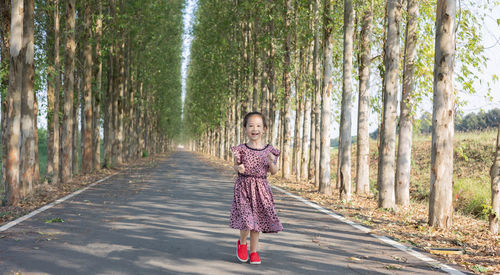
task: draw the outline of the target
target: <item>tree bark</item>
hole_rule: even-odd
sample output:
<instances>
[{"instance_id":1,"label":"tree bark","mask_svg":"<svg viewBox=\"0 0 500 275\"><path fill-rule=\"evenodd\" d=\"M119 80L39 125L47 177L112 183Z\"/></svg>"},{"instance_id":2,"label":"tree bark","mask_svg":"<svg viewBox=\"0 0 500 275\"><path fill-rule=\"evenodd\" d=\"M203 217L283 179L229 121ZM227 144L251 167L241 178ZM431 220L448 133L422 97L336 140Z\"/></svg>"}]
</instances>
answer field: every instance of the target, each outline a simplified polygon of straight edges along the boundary
<instances>
[{"instance_id":1,"label":"tree bark","mask_svg":"<svg viewBox=\"0 0 500 275\"><path fill-rule=\"evenodd\" d=\"M54 50L53 48L54 56L54 102L53 125L53 145L52 166L53 164L52 183L57 185L60 181L60 158L61 152L60 143L61 137L60 114L61 85L60 58L60 27L59 0L54 0Z\"/></svg>"},{"instance_id":2,"label":"tree bark","mask_svg":"<svg viewBox=\"0 0 500 275\"><path fill-rule=\"evenodd\" d=\"M491 181L491 206L492 208L489 217L489 229L493 235L498 235L498 227L500 212L500 124L499 122L498 131L494 163L493 164L490 171Z\"/></svg>"},{"instance_id":3,"label":"tree bark","mask_svg":"<svg viewBox=\"0 0 500 275\"><path fill-rule=\"evenodd\" d=\"M5 71L9 71L10 53L10 35L11 13L11 0L0 0L0 37L1 57L0 70ZM3 152L7 152L7 145L8 135L7 128L8 122L7 118L8 114L8 98L7 93L0 93L1 101L1 131L2 135L1 142L1 151ZM6 166L7 154L3 153L1 159L2 166L1 171L2 178L0 184L6 184L6 172L5 168ZM0 79L0 91L8 91L9 87L9 74L4 74Z\"/></svg>"},{"instance_id":4,"label":"tree bark","mask_svg":"<svg viewBox=\"0 0 500 275\"><path fill-rule=\"evenodd\" d=\"M114 52L114 48L111 44L109 51L108 55L109 55L108 61L107 72L107 81L106 102L105 110L104 127L104 163L104 167L110 168L112 164L112 155L114 123L113 122L113 107L114 101L113 97L114 77L114 60L113 56Z\"/></svg>"},{"instance_id":5,"label":"tree bark","mask_svg":"<svg viewBox=\"0 0 500 275\"><path fill-rule=\"evenodd\" d=\"M93 133L92 124L93 120L92 105L92 69L93 65L92 54L92 48L90 42L92 36L91 13L91 1L86 1L84 5L84 41L84 50L83 54L84 58L84 65L83 72L84 76L83 93L83 110L82 119L84 119L82 134L82 141L83 145L82 152L82 173L86 174L91 172L93 167L93 152L92 131Z\"/></svg>"},{"instance_id":6,"label":"tree bark","mask_svg":"<svg viewBox=\"0 0 500 275\"><path fill-rule=\"evenodd\" d=\"M10 32L10 53L9 76L9 85L7 102L8 106L8 110L7 119L8 123L7 130L7 145L5 171L6 172L5 201L7 205L17 205L20 198L19 188L20 178L20 151L19 140L21 136L21 95L22 91L23 59L21 53L23 38L23 30L24 4L22 0L12 0Z\"/></svg>"},{"instance_id":7,"label":"tree bark","mask_svg":"<svg viewBox=\"0 0 500 275\"><path fill-rule=\"evenodd\" d=\"M456 1L448 0L438 0L437 4L436 23L436 38L435 49L433 110L432 137L431 166L430 197L429 202L429 225L440 228L449 228L452 224L453 207L452 202L453 168L454 112L454 99L453 76L455 61L456 37Z\"/></svg>"},{"instance_id":8,"label":"tree bark","mask_svg":"<svg viewBox=\"0 0 500 275\"><path fill-rule=\"evenodd\" d=\"M324 59L322 99L321 104L321 124L320 139L321 143L320 149L319 180L319 192L329 195L332 193L331 187L330 170L330 131L331 111L332 91L333 87L332 76L333 65L332 60L333 46L332 25L330 14L332 11L330 0L324 0L324 24L323 28L324 30L323 43L324 47L323 52Z\"/></svg>"},{"instance_id":9,"label":"tree bark","mask_svg":"<svg viewBox=\"0 0 500 275\"><path fill-rule=\"evenodd\" d=\"M358 111L357 147L357 163L356 194L365 194L370 191L369 180L369 143L370 139L369 134L370 97L370 92L369 88L370 78L371 50L372 20L373 22L373 0L365 12L362 19L362 28L360 37L361 41L361 47L359 71L359 88Z\"/></svg>"},{"instance_id":10,"label":"tree bark","mask_svg":"<svg viewBox=\"0 0 500 275\"><path fill-rule=\"evenodd\" d=\"M24 55L23 60L23 69L21 103L21 137L20 164L21 162L20 192L21 198L25 197L32 192L33 186L33 181L35 165L35 158L34 103L34 30L34 0L24 0L23 47L20 54Z\"/></svg>"},{"instance_id":11,"label":"tree bark","mask_svg":"<svg viewBox=\"0 0 500 275\"><path fill-rule=\"evenodd\" d=\"M75 38L75 0L68 0L66 3L66 44L65 71L63 109L63 121L62 144L61 178L62 183L65 184L71 180L72 176L73 144L73 108L74 86L74 65L76 45Z\"/></svg>"},{"instance_id":12,"label":"tree bark","mask_svg":"<svg viewBox=\"0 0 500 275\"><path fill-rule=\"evenodd\" d=\"M387 41L385 49L385 64L383 114L383 118L381 134L381 141L379 149L379 171L377 184L379 189L379 207L392 209L395 205L394 185L395 179L395 166L396 125L397 111L397 100L399 65L399 56L400 52L399 39L399 32L401 16L401 0L388 0L388 8Z\"/></svg>"},{"instance_id":13,"label":"tree bark","mask_svg":"<svg viewBox=\"0 0 500 275\"><path fill-rule=\"evenodd\" d=\"M290 12L292 8L291 4L291 0L285 0L285 23L286 37L284 49L283 78L284 91L283 100L284 105L283 122L283 151L282 155L283 177L285 179L290 179L291 171L290 159L291 151L291 108L290 99L291 95L290 70L291 39L290 16Z\"/></svg>"},{"instance_id":14,"label":"tree bark","mask_svg":"<svg viewBox=\"0 0 500 275\"><path fill-rule=\"evenodd\" d=\"M319 177L320 155L320 140L321 118L320 114L321 108L321 99L320 70L320 43L319 45L320 33L319 4L319 0L314 0L313 10L314 8L314 50L313 57L314 77L313 75L314 83L314 105L313 109L314 113L312 116L313 121L312 128L314 132L311 136L311 153L310 172L309 178L313 180L315 186L319 187Z\"/></svg>"},{"instance_id":15,"label":"tree bark","mask_svg":"<svg viewBox=\"0 0 500 275\"><path fill-rule=\"evenodd\" d=\"M410 182L411 160L412 142L413 120L413 97L415 82L414 72L416 55L418 19L418 0L408 0L407 4L408 16L406 27L405 58L404 62L403 83L402 96L400 106L399 136L396 175L396 183L395 190L396 204L406 206L410 205Z\"/></svg>"},{"instance_id":16,"label":"tree bark","mask_svg":"<svg viewBox=\"0 0 500 275\"><path fill-rule=\"evenodd\" d=\"M344 44L343 77L343 88L341 108L342 115L341 116L341 144L339 154L341 156L340 169L340 195L341 200L348 202L351 200L351 143L352 139L351 134L351 128L352 120L351 116L352 104L352 87L353 55L354 49L353 45L354 39L354 12L352 0L344 0Z\"/></svg>"},{"instance_id":17,"label":"tree bark","mask_svg":"<svg viewBox=\"0 0 500 275\"><path fill-rule=\"evenodd\" d=\"M98 0L98 15L96 23L96 43L95 50L97 66L96 83L96 87L95 92L93 95L93 109L92 111L93 115L92 130L93 128L92 139L92 146L94 150L92 157L93 169L96 170L101 170L101 150L100 131L101 125L100 121L101 117L101 110L100 112L101 105L102 83L102 72L103 68L101 58L102 54L101 49L102 27L102 0Z\"/></svg>"}]
</instances>

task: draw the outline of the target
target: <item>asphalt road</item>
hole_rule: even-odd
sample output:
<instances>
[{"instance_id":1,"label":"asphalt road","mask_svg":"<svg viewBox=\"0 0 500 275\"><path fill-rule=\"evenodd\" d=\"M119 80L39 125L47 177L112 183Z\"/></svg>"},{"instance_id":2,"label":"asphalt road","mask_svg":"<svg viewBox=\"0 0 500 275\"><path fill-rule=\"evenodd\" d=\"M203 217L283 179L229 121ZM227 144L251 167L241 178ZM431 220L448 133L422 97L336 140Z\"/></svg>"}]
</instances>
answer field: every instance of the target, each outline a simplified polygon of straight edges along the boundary
<instances>
[{"instance_id":1,"label":"asphalt road","mask_svg":"<svg viewBox=\"0 0 500 275\"><path fill-rule=\"evenodd\" d=\"M0 274L121 274L433 274L446 273L418 259L300 202L274 189L277 210L285 230L277 234L261 234L259 253L262 261L262 265L252 265L239 262L235 255L238 232L228 227L233 191L233 174L225 168L214 168L190 153L178 151L154 167L121 173L50 209L5 231L0 233Z\"/></svg>"}]
</instances>

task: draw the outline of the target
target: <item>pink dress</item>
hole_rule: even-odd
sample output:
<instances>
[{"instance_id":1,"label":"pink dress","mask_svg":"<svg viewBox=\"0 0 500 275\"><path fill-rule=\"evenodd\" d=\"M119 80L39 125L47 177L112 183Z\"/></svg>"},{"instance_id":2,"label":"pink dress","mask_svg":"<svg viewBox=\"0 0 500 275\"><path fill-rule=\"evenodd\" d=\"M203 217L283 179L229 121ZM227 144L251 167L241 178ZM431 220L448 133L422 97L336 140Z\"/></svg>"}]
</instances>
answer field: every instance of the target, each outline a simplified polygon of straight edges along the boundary
<instances>
[{"instance_id":1,"label":"pink dress","mask_svg":"<svg viewBox=\"0 0 500 275\"><path fill-rule=\"evenodd\" d=\"M269 169L268 156L269 151L276 157L275 162L280 154L279 150L268 144L264 149L255 149L248 147L245 143L231 148L238 163L244 164L245 168L244 174L238 174L234 187L234 197L231 209L230 220L230 227L235 229L244 230L249 230L266 233L274 233L284 230L275 210L273 195L269 184L266 178Z\"/></svg>"}]
</instances>

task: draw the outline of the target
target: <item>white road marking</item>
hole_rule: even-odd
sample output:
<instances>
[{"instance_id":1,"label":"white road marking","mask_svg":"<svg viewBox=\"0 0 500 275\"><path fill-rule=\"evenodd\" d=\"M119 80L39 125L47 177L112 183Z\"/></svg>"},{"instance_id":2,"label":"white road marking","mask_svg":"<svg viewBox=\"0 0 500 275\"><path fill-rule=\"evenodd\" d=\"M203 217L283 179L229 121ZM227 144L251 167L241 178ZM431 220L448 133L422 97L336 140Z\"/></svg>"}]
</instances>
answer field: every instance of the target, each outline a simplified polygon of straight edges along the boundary
<instances>
[{"instance_id":1,"label":"white road marking","mask_svg":"<svg viewBox=\"0 0 500 275\"><path fill-rule=\"evenodd\" d=\"M293 194L281 188L274 186L271 187L278 190L293 198L334 218L350 225L365 233L367 233L383 242L392 246L417 258L425 262L431 266L439 268L444 271L450 274L455 275L465 275L465 274L451 267L414 250L413 249L398 242L388 238L384 236L380 236L372 233L368 233L372 230L366 227L349 220L341 216L310 201L299 196Z\"/></svg>"},{"instance_id":2,"label":"white road marking","mask_svg":"<svg viewBox=\"0 0 500 275\"><path fill-rule=\"evenodd\" d=\"M117 174L118 173L115 173L97 181L89 185L82 189L76 191L64 197L57 200L38 209L33 211L30 213L17 219L6 224L0 227L0 232L1 232L5 231L14 226L36 215L61 203L77 195L98 184L104 181Z\"/></svg>"}]
</instances>

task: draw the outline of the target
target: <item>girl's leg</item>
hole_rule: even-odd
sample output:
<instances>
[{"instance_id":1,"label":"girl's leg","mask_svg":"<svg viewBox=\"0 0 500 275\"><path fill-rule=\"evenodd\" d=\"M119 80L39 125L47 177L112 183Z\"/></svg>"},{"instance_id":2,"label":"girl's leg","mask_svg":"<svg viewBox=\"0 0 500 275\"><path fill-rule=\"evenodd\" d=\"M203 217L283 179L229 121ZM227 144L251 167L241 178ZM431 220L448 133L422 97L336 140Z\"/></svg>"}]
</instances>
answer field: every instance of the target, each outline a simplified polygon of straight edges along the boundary
<instances>
[{"instance_id":1,"label":"girl's leg","mask_svg":"<svg viewBox=\"0 0 500 275\"><path fill-rule=\"evenodd\" d=\"M250 244L250 253L257 252L258 246L259 236L259 232L254 231L250 231L250 239L251 237Z\"/></svg>"},{"instance_id":2,"label":"girl's leg","mask_svg":"<svg viewBox=\"0 0 500 275\"><path fill-rule=\"evenodd\" d=\"M246 244L246 240L250 232L249 230L240 230L240 245L242 245Z\"/></svg>"}]
</instances>

